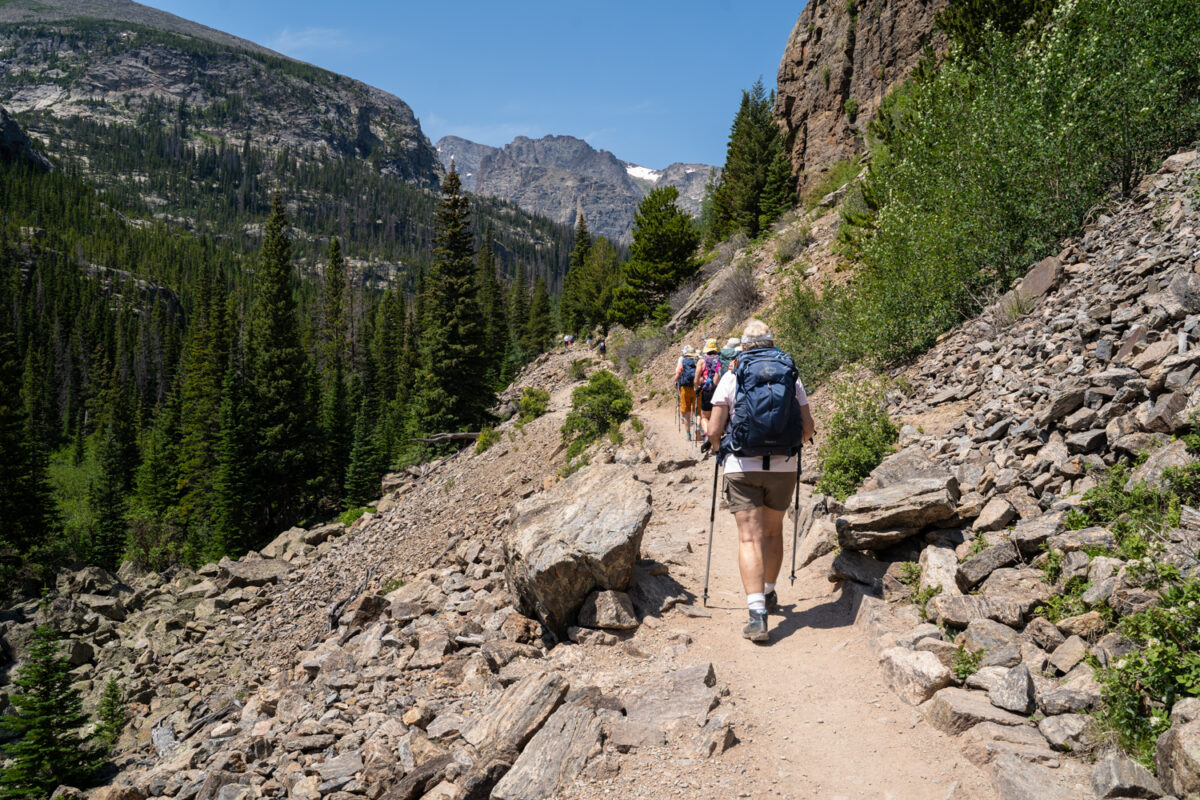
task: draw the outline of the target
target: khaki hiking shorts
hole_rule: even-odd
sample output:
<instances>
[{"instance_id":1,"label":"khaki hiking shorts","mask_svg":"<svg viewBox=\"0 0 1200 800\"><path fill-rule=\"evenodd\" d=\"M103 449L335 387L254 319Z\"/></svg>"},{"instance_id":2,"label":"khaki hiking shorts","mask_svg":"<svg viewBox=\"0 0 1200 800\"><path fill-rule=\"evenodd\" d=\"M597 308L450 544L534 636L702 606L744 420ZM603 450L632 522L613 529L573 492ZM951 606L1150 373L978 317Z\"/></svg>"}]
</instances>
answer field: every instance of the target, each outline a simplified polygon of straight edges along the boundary
<instances>
[{"instance_id":1,"label":"khaki hiking shorts","mask_svg":"<svg viewBox=\"0 0 1200 800\"><path fill-rule=\"evenodd\" d=\"M786 511L791 502L796 480L795 473L789 472L749 472L726 474L723 479L724 497L731 512L747 511L765 506L776 511Z\"/></svg>"}]
</instances>

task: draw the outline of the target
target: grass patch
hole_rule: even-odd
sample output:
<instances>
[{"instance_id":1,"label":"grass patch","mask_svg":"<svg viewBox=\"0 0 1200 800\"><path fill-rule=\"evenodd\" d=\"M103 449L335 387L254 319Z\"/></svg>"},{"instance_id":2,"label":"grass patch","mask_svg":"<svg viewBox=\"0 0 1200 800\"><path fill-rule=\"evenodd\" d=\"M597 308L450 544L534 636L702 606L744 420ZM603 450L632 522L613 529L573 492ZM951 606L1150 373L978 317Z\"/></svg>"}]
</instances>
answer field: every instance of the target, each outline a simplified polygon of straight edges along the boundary
<instances>
[{"instance_id":1,"label":"grass patch","mask_svg":"<svg viewBox=\"0 0 1200 800\"><path fill-rule=\"evenodd\" d=\"M476 442L474 450L475 454L480 454L485 452L495 444L499 442L502 435L491 426L485 426L481 430Z\"/></svg>"},{"instance_id":2,"label":"grass patch","mask_svg":"<svg viewBox=\"0 0 1200 800\"><path fill-rule=\"evenodd\" d=\"M346 510L337 517L337 520L347 527L352 525L366 513L376 513L376 507L364 506Z\"/></svg>"}]
</instances>

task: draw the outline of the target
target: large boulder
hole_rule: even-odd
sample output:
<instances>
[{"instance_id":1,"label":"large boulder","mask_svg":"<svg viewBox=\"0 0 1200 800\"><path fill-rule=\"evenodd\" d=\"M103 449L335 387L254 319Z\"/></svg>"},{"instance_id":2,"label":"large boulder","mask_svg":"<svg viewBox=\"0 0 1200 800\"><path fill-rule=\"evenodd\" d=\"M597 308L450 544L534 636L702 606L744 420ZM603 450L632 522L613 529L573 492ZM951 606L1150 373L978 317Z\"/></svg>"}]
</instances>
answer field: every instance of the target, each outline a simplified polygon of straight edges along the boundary
<instances>
[{"instance_id":1,"label":"large boulder","mask_svg":"<svg viewBox=\"0 0 1200 800\"><path fill-rule=\"evenodd\" d=\"M1181 797L1187 797L1200 791L1200 719L1182 724L1176 724L1159 737L1156 747L1156 764L1159 776L1165 789Z\"/></svg>"},{"instance_id":2,"label":"large boulder","mask_svg":"<svg viewBox=\"0 0 1200 800\"><path fill-rule=\"evenodd\" d=\"M547 628L561 638L592 590L628 590L644 530L652 512L649 487L637 481L631 468L616 463L590 466L545 491L518 504L504 542L507 581L523 613L539 618Z\"/></svg>"},{"instance_id":3,"label":"large boulder","mask_svg":"<svg viewBox=\"0 0 1200 800\"><path fill-rule=\"evenodd\" d=\"M845 512L837 521L839 542L843 548L858 550L883 548L927 525L947 520L954 515L957 507L958 493L956 480L948 475L941 478L920 478L851 496L844 504Z\"/></svg>"}]
</instances>

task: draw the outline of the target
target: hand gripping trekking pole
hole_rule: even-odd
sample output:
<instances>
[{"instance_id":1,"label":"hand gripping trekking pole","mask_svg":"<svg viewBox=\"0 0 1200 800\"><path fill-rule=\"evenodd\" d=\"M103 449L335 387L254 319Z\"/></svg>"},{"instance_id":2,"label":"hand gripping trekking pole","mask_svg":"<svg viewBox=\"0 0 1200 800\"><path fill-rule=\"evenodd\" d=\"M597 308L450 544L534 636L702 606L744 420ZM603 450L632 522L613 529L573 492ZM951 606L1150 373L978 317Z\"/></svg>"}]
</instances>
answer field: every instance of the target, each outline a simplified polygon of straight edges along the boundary
<instances>
[{"instance_id":1,"label":"hand gripping trekking pole","mask_svg":"<svg viewBox=\"0 0 1200 800\"><path fill-rule=\"evenodd\" d=\"M792 586L796 578L795 572L796 566L796 554L798 542L798 527L799 515L798 511L799 501L799 490L802 466L802 445L797 452L797 473L794 503L793 524L793 543L791 559L791 567L790 580Z\"/></svg>"},{"instance_id":2,"label":"hand gripping trekking pole","mask_svg":"<svg viewBox=\"0 0 1200 800\"><path fill-rule=\"evenodd\" d=\"M714 474L711 507L710 512L710 523L708 539L708 547L706 557L706 566L703 595L702 596L703 604L706 608L709 595L708 589L713 545L713 533L715 520L716 496L718 476L721 459L717 457L714 464Z\"/></svg>"}]
</instances>

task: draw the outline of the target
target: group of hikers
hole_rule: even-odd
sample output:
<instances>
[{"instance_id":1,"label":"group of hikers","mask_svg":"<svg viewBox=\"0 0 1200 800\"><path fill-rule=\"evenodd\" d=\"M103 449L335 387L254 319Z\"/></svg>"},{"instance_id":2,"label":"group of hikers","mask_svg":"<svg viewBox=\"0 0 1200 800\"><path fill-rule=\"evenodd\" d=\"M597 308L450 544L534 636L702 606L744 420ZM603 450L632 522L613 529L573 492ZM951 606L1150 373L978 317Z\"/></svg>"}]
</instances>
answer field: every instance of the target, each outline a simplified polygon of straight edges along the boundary
<instances>
[{"instance_id":1,"label":"group of hikers","mask_svg":"<svg viewBox=\"0 0 1200 800\"><path fill-rule=\"evenodd\" d=\"M724 468L723 497L734 516L739 536L739 570L747 599L749 621L742 631L745 638L757 643L769 642L768 615L778 609L776 585L783 563L783 521L799 482L802 443L811 439L815 429L808 398L792 358L776 347L767 324L753 319L740 337L731 338L720 348L716 338L707 338L701 351L686 345L676 365L675 380L679 396L679 412L689 441L702 441L702 455L716 454L708 552L710 564L718 473ZM708 598L708 569L706 565L704 600Z\"/></svg>"}]
</instances>

